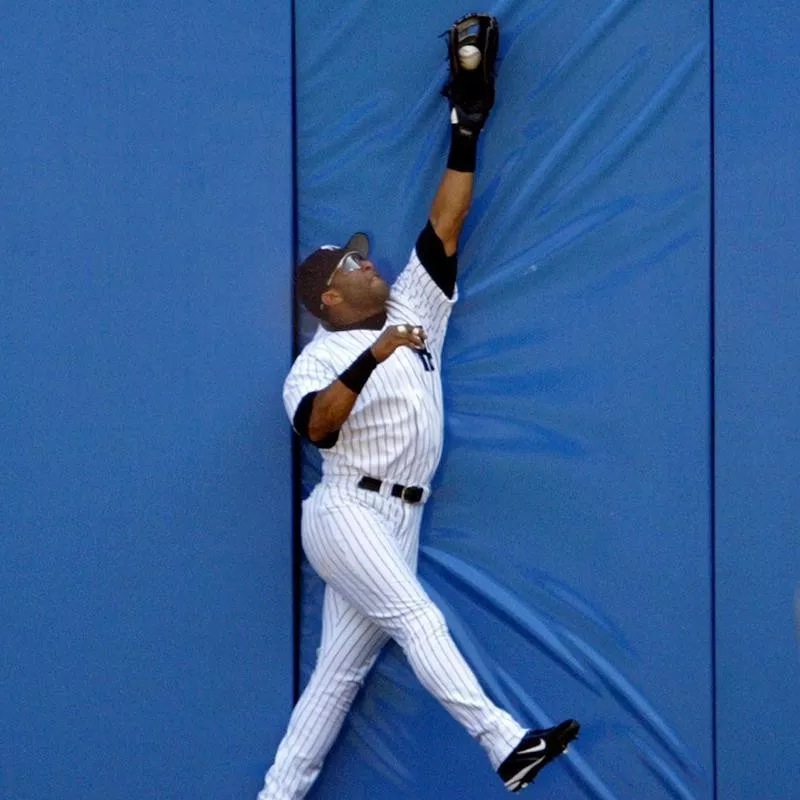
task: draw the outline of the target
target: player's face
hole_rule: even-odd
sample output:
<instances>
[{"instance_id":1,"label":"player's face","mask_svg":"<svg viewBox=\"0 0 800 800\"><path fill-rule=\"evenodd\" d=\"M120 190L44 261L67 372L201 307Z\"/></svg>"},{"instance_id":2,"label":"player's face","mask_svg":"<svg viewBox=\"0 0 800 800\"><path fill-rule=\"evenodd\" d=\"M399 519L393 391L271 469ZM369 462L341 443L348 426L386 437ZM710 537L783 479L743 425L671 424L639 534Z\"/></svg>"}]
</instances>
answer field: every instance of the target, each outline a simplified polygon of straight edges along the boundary
<instances>
[{"instance_id":1,"label":"player's face","mask_svg":"<svg viewBox=\"0 0 800 800\"><path fill-rule=\"evenodd\" d=\"M329 282L330 288L338 291L347 305L356 310L373 311L382 308L389 296L389 286L377 272L373 263L355 254L349 254L333 273Z\"/></svg>"}]
</instances>

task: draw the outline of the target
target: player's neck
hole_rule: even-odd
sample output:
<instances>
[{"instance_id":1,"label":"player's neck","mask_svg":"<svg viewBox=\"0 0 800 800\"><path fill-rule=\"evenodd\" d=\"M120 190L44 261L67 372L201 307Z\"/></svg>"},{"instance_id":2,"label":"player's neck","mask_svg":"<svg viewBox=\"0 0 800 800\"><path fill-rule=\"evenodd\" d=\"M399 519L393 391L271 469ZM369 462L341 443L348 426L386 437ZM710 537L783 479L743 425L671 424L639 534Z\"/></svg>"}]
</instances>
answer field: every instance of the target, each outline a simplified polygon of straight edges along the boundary
<instances>
[{"instance_id":1,"label":"player's neck","mask_svg":"<svg viewBox=\"0 0 800 800\"><path fill-rule=\"evenodd\" d=\"M327 329L333 331L343 331L360 329L381 330L386 323L387 313L384 307L378 312L361 319L348 321L332 321L322 324Z\"/></svg>"}]
</instances>

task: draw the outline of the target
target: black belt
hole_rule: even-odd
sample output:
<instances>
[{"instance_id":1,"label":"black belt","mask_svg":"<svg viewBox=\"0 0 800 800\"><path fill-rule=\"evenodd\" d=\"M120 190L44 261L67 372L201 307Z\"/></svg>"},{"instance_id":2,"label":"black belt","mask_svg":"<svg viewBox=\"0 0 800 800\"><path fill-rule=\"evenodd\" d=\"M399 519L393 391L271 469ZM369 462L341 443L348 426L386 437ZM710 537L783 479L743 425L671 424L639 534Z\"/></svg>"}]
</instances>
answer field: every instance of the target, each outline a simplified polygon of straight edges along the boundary
<instances>
[{"instance_id":1,"label":"black belt","mask_svg":"<svg viewBox=\"0 0 800 800\"><path fill-rule=\"evenodd\" d=\"M424 493L424 488L416 486L405 486L398 484L391 484L391 496L401 499L410 504L416 504L422 500ZM364 476L359 480L358 487L369 491L380 492L382 486L384 482L375 478Z\"/></svg>"}]
</instances>

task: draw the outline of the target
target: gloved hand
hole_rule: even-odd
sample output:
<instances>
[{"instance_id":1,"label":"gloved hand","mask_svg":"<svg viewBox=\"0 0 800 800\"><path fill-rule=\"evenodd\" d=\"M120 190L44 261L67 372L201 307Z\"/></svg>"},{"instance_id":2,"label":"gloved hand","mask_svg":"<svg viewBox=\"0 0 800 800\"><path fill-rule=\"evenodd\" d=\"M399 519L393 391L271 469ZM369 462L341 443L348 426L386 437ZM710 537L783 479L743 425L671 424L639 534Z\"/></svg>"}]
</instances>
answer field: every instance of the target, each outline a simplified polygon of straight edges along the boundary
<instances>
[{"instance_id":1,"label":"gloved hand","mask_svg":"<svg viewBox=\"0 0 800 800\"><path fill-rule=\"evenodd\" d=\"M483 126L495 101L495 65L499 42L499 26L496 18L488 14L472 13L459 18L447 32L447 40L450 70L450 77L442 92L449 100L451 108L451 122L458 125L464 134L478 134Z\"/></svg>"}]
</instances>

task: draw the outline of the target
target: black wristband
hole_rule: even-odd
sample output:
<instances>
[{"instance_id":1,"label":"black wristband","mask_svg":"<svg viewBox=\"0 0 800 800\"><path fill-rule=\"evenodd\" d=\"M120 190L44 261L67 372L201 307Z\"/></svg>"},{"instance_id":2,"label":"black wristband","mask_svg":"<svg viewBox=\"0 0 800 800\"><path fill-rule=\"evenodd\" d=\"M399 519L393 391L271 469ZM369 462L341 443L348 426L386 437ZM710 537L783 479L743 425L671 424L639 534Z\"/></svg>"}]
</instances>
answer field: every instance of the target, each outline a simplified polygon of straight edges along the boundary
<instances>
[{"instance_id":1,"label":"black wristband","mask_svg":"<svg viewBox=\"0 0 800 800\"><path fill-rule=\"evenodd\" d=\"M476 169L477 158L478 132L461 129L458 124L451 124L451 142L447 168L461 172L474 173Z\"/></svg>"},{"instance_id":2,"label":"black wristband","mask_svg":"<svg viewBox=\"0 0 800 800\"><path fill-rule=\"evenodd\" d=\"M344 384L347 388L357 394L361 391L378 363L369 347L343 372L339 375L338 380Z\"/></svg>"}]
</instances>

